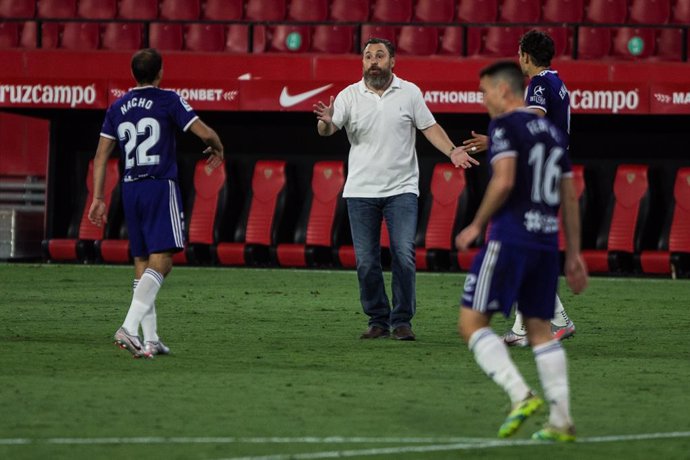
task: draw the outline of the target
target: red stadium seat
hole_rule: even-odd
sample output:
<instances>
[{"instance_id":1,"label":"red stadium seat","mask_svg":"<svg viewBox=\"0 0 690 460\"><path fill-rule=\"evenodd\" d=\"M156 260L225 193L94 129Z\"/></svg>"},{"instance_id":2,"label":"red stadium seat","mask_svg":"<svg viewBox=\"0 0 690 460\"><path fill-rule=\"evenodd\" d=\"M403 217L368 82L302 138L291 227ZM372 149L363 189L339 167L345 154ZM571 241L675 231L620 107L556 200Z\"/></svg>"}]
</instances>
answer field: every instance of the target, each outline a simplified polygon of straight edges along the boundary
<instances>
[{"instance_id":1,"label":"red stadium seat","mask_svg":"<svg viewBox=\"0 0 690 460\"><path fill-rule=\"evenodd\" d=\"M0 18L25 18L29 19L34 17L36 13L36 2L32 0L0 0Z\"/></svg>"},{"instance_id":2,"label":"red stadium seat","mask_svg":"<svg viewBox=\"0 0 690 460\"><path fill-rule=\"evenodd\" d=\"M201 18L205 20L230 21L241 20L244 15L244 0L204 0L201 6Z\"/></svg>"},{"instance_id":3,"label":"red stadium seat","mask_svg":"<svg viewBox=\"0 0 690 460\"><path fill-rule=\"evenodd\" d=\"M59 47L60 35L60 30L61 28L59 24L55 22L43 22L41 25L41 48L46 49L56 49Z\"/></svg>"},{"instance_id":4,"label":"red stadium seat","mask_svg":"<svg viewBox=\"0 0 690 460\"><path fill-rule=\"evenodd\" d=\"M159 50L172 51L182 50L183 46L183 28L181 23L151 23L149 26L149 44L150 46Z\"/></svg>"},{"instance_id":5,"label":"red stadium seat","mask_svg":"<svg viewBox=\"0 0 690 460\"><path fill-rule=\"evenodd\" d=\"M330 13L330 19L335 21L350 22L364 22L368 21L370 12L370 4L369 0L331 0L330 4L331 8Z\"/></svg>"},{"instance_id":6,"label":"red stadium seat","mask_svg":"<svg viewBox=\"0 0 690 460\"><path fill-rule=\"evenodd\" d=\"M594 23L622 24L626 22L628 13L628 7L627 0L588 0L588 3L586 7L586 21Z\"/></svg>"},{"instance_id":7,"label":"red stadium seat","mask_svg":"<svg viewBox=\"0 0 690 460\"><path fill-rule=\"evenodd\" d=\"M94 259L94 241L103 239L108 231L108 224L98 227L90 222L88 218L89 209L93 199L93 159L89 163L82 194L78 199L79 207L74 214L65 238L53 238L43 241L42 245L45 257L50 260L59 261L89 261ZM119 181L119 170L117 158L110 158L106 164L106 180L104 186L104 200L109 223L113 220L113 214L117 206L110 206L118 200L119 194L115 190Z\"/></svg>"},{"instance_id":8,"label":"red stadium seat","mask_svg":"<svg viewBox=\"0 0 690 460\"><path fill-rule=\"evenodd\" d=\"M62 34L59 47L72 50L94 50L99 48L100 44L100 28L98 23L90 22L86 23L74 22L67 22L62 27Z\"/></svg>"},{"instance_id":9,"label":"red stadium seat","mask_svg":"<svg viewBox=\"0 0 690 460\"><path fill-rule=\"evenodd\" d=\"M517 56L520 38L527 31L522 27L489 27L485 29L483 36L483 42L480 54L487 57L512 57Z\"/></svg>"},{"instance_id":10,"label":"red stadium seat","mask_svg":"<svg viewBox=\"0 0 690 460\"><path fill-rule=\"evenodd\" d=\"M400 54L425 55L432 55L436 53L439 45L438 27L423 27L411 26L402 26L398 37L397 50Z\"/></svg>"},{"instance_id":11,"label":"red stadium seat","mask_svg":"<svg viewBox=\"0 0 690 460\"><path fill-rule=\"evenodd\" d=\"M690 24L690 0L674 0L672 5L671 14L671 22L677 24L681 24L685 25Z\"/></svg>"},{"instance_id":12,"label":"red stadium seat","mask_svg":"<svg viewBox=\"0 0 690 460\"><path fill-rule=\"evenodd\" d=\"M37 47L38 26L36 21L26 21L21 28L19 46L23 48L33 49Z\"/></svg>"},{"instance_id":13,"label":"red stadium seat","mask_svg":"<svg viewBox=\"0 0 690 460\"><path fill-rule=\"evenodd\" d=\"M110 22L103 25L103 38L101 48L107 50L137 50L141 48L143 43L143 24L127 22L122 23L118 22Z\"/></svg>"},{"instance_id":14,"label":"red stadium seat","mask_svg":"<svg viewBox=\"0 0 690 460\"><path fill-rule=\"evenodd\" d=\"M396 46L397 40L396 27L391 26L368 24L361 25L361 38L360 49L361 51L369 38L381 38L389 40Z\"/></svg>"},{"instance_id":15,"label":"red stadium seat","mask_svg":"<svg viewBox=\"0 0 690 460\"><path fill-rule=\"evenodd\" d=\"M316 52L336 54L344 54L353 52L354 35L355 31L353 26L345 26L344 25L318 25L314 26L312 41L312 51Z\"/></svg>"},{"instance_id":16,"label":"red stadium seat","mask_svg":"<svg viewBox=\"0 0 690 460\"><path fill-rule=\"evenodd\" d=\"M0 48L4 49L11 48L16 48L19 46L20 32L20 22L0 22Z\"/></svg>"},{"instance_id":17,"label":"red stadium seat","mask_svg":"<svg viewBox=\"0 0 690 460\"><path fill-rule=\"evenodd\" d=\"M371 20L374 22L409 22L412 16L412 0L374 0Z\"/></svg>"},{"instance_id":18,"label":"red stadium seat","mask_svg":"<svg viewBox=\"0 0 690 460\"><path fill-rule=\"evenodd\" d=\"M582 21L584 12L583 0L544 0L542 11L542 21L546 23L578 23Z\"/></svg>"},{"instance_id":19,"label":"red stadium seat","mask_svg":"<svg viewBox=\"0 0 690 460\"><path fill-rule=\"evenodd\" d=\"M442 34L438 54L453 56L463 56L464 51L463 48L463 28L458 26L450 26L440 30Z\"/></svg>"},{"instance_id":20,"label":"red stadium seat","mask_svg":"<svg viewBox=\"0 0 690 460\"><path fill-rule=\"evenodd\" d=\"M160 0L159 7L159 18L162 20L198 20L200 16L200 7L199 0Z\"/></svg>"},{"instance_id":21,"label":"red stadium seat","mask_svg":"<svg viewBox=\"0 0 690 460\"><path fill-rule=\"evenodd\" d=\"M631 0L630 5L630 12L629 22L640 24L667 24L670 18L670 8L671 10L670 0Z\"/></svg>"},{"instance_id":22,"label":"red stadium seat","mask_svg":"<svg viewBox=\"0 0 690 460\"><path fill-rule=\"evenodd\" d=\"M313 22L326 20L328 16L328 4L327 0L292 0L289 4L287 19L291 21L313 21Z\"/></svg>"},{"instance_id":23,"label":"red stadium seat","mask_svg":"<svg viewBox=\"0 0 690 460\"><path fill-rule=\"evenodd\" d=\"M127 227L125 219L123 218L116 238L108 238L95 241L95 247L96 259L103 262L111 264L114 263L126 264L131 262L131 258Z\"/></svg>"},{"instance_id":24,"label":"red stadium seat","mask_svg":"<svg viewBox=\"0 0 690 460\"><path fill-rule=\"evenodd\" d=\"M499 22L518 23L535 23L540 21L541 15L541 0L502 0L499 10Z\"/></svg>"},{"instance_id":25,"label":"red stadium seat","mask_svg":"<svg viewBox=\"0 0 690 460\"><path fill-rule=\"evenodd\" d=\"M111 19L116 17L117 7L117 0L79 0L77 12L77 17L88 19Z\"/></svg>"},{"instance_id":26,"label":"red stadium seat","mask_svg":"<svg viewBox=\"0 0 690 460\"><path fill-rule=\"evenodd\" d=\"M682 61L683 45L683 29L677 28L663 28L657 30L657 41L656 52L654 56L657 60L676 61Z\"/></svg>"},{"instance_id":27,"label":"red stadium seat","mask_svg":"<svg viewBox=\"0 0 690 460\"><path fill-rule=\"evenodd\" d=\"M246 4L245 19L255 21L281 21L285 19L286 13L286 7L285 0L249 0Z\"/></svg>"},{"instance_id":28,"label":"red stadium seat","mask_svg":"<svg viewBox=\"0 0 690 460\"><path fill-rule=\"evenodd\" d=\"M158 17L158 0L119 0L118 11L118 18L122 19L143 20L156 20Z\"/></svg>"},{"instance_id":29,"label":"red stadium seat","mask_svg":"<svg viewBox=\"0 0 690 460\"><path fill-rule=\"evenodd\" d=\"M233 53L245 53L249 52L249 26L241 24L229 24L227 28L225 36L226 36L225 51Z\"/></svg>"},{"instance_id":30,"label":"red stadium seat","mask_svg":"<svg viewBox=\"0 0 690 460\"><path fill-rule=\"evenodd\" d=\"M224 24L193 23L186 23L184 29L184 50L202 52L217 52L224 51L226 46L225 28Z\"/></svg>"},{"instance_id":31,"label":"red stadium seat","mask_svg":"<svg viewBox=\"0 0 690 460\"><path fill-rule=\"evenodd\" d=\"M583 26L579 28L577 56L578 59L584 59L597 60L608 56L611 49L611 29L604 27L591 27Z\"/></svg>"},{"instance_id":32,"label":"red stadium seat","mask_svg":"<svg viewBox=\"0 0 690 460\"><path fill-rule=\"evenodd\" d=\"M576 196L579 202L580 216L580 223L582 224L586 210L586 205L587 201L586 196L586 185L584 177L584 167L581 165L572 165L573 179L573 184L575 188ZM559 250L564 251L566 247L566 242L564 230L564 226L560 223L559 228ZM558 216L559 222L562 222L562 208L560 208Z\"/></svg>"},{"instance_id":33,"label":"red stadium seat","mask_svg":"<svg viewBox=\"0 0 690 460\"><path fill-rule=\"evenodd\" d=\"M251 192L247 198L243 215L235 233L233 242L219 242L216 248L217 261L223 265L259 265L268 263L270 259L270 248L277 246L279 229L285 208L288 191L288 182L285 161L269 161L259 160L255 165L252 179Z\"/></svg>"},{"instance_id":34,"label":"red stadium seat","mask_svg":"<svg viewBox=\"0 0 690 460\"><path fill-rule=\"evenodd\" d=\"M596 249L586 249L581 252L591 273L620 272L631 272L634 264L634 254L639 252L643 228L645 226L650 204L649 187L647 176L648 169L646 165L623 165L618 166L613 187L613 193L600 230L597 238Z\"/></svg>"},{"instance_id":35,"label":"red stadium seat","mask_svg":"<svg viewBox=\"0 0 690 460\"><path fill-rule=\"evenodd\" d=\"M76 17L76 0L42 0L38 2L38 17L41 18L51 19L58 18L66 18L68 19Z\"/></svg>"},{"instance_id":36,"label":"red stadium seat","mask_svg":"<svg viewBox=\"0 0 690 460\"><path fill-rule=\"evenodd\" d=\"M281 24L267 28L267 40L268 46L267 51L297 53L303 53L308 51L311 46L311 30L310 26L295 25L287 24Z\"/></svg>"},{"instance_id":37,"label":"red stadium seat","mask_svg":"<svg viewBox=\"0 0 690 460\"><path fill-rule=\"evenodd\" d=\"M572 32L570 28L566 27L538 27L537 29L545 32L551 37L554 43L554 58L569 57L572 50Z\"/></svg>"},{"instance_id":38,"label":"red stadium seat","mask_svg":"<svg viewBox=\"0 0 690 460\"><path fill-rule=\"evenodd\" d=\"M331 265L333 261L332 248L336 243L339 226L345 216L345 203L341 196L345 181L344 166L342 161L321 161L314 164L310 190L305 199L301 216L295 228L293 243L278 244L276 252L277 263L282 266L294 266L298 267Z\"/></svg>"},{"instance_id":39,"label":"red stadium seat","mask_svg":"<svg viewBox=\"0 0 690 460\"><path fill-rule=\"evenodd\" d=\"M458 21L468 23L488 23L495 22L498 14L498 0L459 0L457 15Z\"/></svg>"},{"instance_id":40,"label":"red stadium seat","mask_svg":"<svg viewBox=\"0 0 690 460\"><path fill-rule=\"evenodd\" d=\"M414 21L429 22L443 23L452 22L455 16L455 0L417 0L414 10Z\"/></svg>"},{"instance_id":41,"label":"red stadium seat","mask_svg":"<svg viewBox=\"0 0 690 460\"><path fill-rule=\"evenodd\" d=\"M646 59L655 54L656 38L656 30L651 28L634 28L622 27L614 30L613 45L611 56L617 59Z\"/></svg>"}]
</instances>

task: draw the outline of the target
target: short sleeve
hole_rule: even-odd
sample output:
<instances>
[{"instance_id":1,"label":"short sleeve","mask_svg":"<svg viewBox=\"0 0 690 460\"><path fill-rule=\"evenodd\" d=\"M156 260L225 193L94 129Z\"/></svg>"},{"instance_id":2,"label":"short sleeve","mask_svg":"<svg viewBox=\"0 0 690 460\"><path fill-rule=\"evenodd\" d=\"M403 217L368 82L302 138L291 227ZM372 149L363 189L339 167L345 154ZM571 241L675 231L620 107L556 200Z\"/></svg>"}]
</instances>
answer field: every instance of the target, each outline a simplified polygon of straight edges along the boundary
<instances>
[{"instance_id":1,"label":"short sleeve","mask_svg":"<svg viewBox=\"0 0 690 460\"><path fill-rule=\"evenodd\" d=\"M195 113L192 107L188 104L186 100L175 93L173 103L171 104L172 118L174 119L177 126L184 131L187 131L194 121L199 118Z\"/></svg>"},{"instance_id":2,"label":"short sleeve","mask_svg":"<svg viewBox=\"0 0 690 460\"><path fill-rule=\"evenodd\" d=\"M116 140L117 138L117 133L115 128L112 122L111 117L112 105L107 111L102 126L100 133L100 136L111 139Z\"/></svg>"},{"instance_id":3,"label":"short sleeve","mask_svg":"<svg viewBox=\"0 0 690 460\"><path fill-rule=\"evenodd\" d=\"M337 96L334 101L333 106L334 111L332 118L332 123L339 129L343 128L347 124L349 120L349 111L348 106L352 106L348 102L348 94L346 94L346 90L342 90Z\"/></svg>"},{"instance_id":4,"label":"short sleeve","mask_svg":"<svg viewBox=\"0 0 690 460\"><path fill-rule=\"evenodd\" d=\"M413 89L412 102L413 113L415 125L419 130L424 130L436 124L436 120L424 100L422 92L416 85L412 85Z\"/></svg>"},{"instance_id":5,"label":"short sleeve","mask_svg":"<svg viewBox=\"0 0 690 460\"><path fill-rule=\"evenodd\" d=\"M492 163L498 159L506 157L513 157L517 156L517 144L508 125L500 119L492 121L489 127L489 151L488 160Z\"/></svg>"},{"instance_id":6,"label":"short sleeve","mask_svg":"<svg viewBox=\"0 0 690 460\"><path fill-rule=\"evenodd\" d=\"M528 108L537 108L542 110L546 113L548 113L547 104L548 106L548 97L549 87L545 79L538 75L532 78L526 91L525 101Z\"/></svg>"}]
</instances>

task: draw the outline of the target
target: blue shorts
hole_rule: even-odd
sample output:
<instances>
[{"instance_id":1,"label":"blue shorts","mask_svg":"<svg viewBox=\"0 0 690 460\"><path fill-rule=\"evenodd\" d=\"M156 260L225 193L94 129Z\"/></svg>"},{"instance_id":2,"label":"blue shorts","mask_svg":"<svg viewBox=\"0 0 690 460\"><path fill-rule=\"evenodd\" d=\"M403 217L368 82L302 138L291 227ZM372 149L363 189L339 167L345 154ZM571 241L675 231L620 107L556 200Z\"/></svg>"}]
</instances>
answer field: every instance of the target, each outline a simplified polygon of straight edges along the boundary
<instances>
[{"instance_id":1,"label":"blue shorts","mask_svg":"<svg viewBox=\"0 0 690 460\"><path fill-rule=\"evenodd\" d=\"M133 257L146 257L152 253L171 252L178 252L184 248L184 220L180 190L176 182L172 180L145 179L122 184L122 196L130 244L130 250Z\"/></svg>"},{"instance_id":2,"label":"blue shorts","mask_svg":"<svg viewBox=\"0 0 690 460\"><path fill-rule=\"evenodd\" d=\"M486 314L501 312L506 316L510 315L514 303L518 302L518 308L525 317L551 319L554 315L560 265L558 250L545 250L528 248L506 244L499 241L490 241L481 250L475 259L467 276L461 301L462 306Z\"/></svg>"}]
</instances>

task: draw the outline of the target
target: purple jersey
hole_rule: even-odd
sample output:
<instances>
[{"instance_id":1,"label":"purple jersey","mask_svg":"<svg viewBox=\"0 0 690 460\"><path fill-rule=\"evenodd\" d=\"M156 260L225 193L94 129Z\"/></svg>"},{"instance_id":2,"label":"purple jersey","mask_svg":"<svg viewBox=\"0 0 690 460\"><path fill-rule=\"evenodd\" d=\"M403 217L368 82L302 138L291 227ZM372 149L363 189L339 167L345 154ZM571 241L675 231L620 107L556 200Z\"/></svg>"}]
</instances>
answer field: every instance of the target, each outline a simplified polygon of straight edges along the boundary
<instances>
[{"instance_id":1,"label":"purple jersey","mask_svg":"<svg viewBox=\"0 0 690 460\"><path fill-rule=\"evenodd\" d=\"M177 180L176 144L175 135L178 128L186 131L194 121L198 118L189 104L175 92L150 86L133 88L109 107L101 131L101 136L118 141L124 160L123 182L129 182L148 178Z\"/></svg>"},{"instance_id":2,"label":"purple jersey","mask_svg":"<svg viewBox=\"0 0 690 460\"><path fill-rule=\"evenodd\" d=\"M489 239L536 249L558 249L558 211L560 204L560 178L572 176L570 161L567 152L567 142L563 133L548 120L526 110L517 110L496 118L489 124L489 151L488 158L490 162L506 157L516 157L516 175L514 188L505 203L494 215L491 220Z\"/></svg>"},{"instance_id":3,"label":"purple jersey","mask_svg":"<svg viewBox=\"0 0 690 460\"><path fill-rule=\"evenodd\" d=\"M550 70L544 70L532 78L526 91L525 101L528 108L537 108L543 110L547 118L566 135L566 147L569 143L570 121L570 99L568 90L556 71Z\"/></svg>"}]
</instances>

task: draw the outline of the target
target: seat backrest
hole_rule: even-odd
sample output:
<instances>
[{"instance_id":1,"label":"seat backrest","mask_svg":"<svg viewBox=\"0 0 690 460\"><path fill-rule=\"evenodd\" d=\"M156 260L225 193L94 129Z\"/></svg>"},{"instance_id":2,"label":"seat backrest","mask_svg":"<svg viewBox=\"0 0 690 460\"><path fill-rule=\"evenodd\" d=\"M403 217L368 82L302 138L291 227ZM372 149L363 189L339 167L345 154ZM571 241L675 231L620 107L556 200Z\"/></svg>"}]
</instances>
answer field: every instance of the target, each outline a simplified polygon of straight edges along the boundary
<instances>
[{"instance_id":1,"label":"seat backrest","mask_svg":"<svg viewBox=\"0 0 690 460\"><path fill-rule=\"evenodd\" d=\"M187 23L184 28L184 50L203 52L219 52L225 50L226 45L225 28L224 24L192 23Z\"/></svg>"},{"instance_id":2,"label":"seat backrest","mask_svg":"<svg viewBox=\"0 0 690 460\"><path fill-rule=\"evenodd\" d=\"M115 18L117 10L117 0L79 0L78 4L77 15L78 17L88 19L110 19Z\"/></svg>"},{"instance_id":3,"label":"seat backrest","mask_svg":"<svg viewBox=\"0 0 690 460\"><path fill-rule=\"evenodd\" d=\"M371 19L374 22L407 22L411 20L412 14L412 0L373 0L374 2Z\"/></svg>"},{"instance_id":4,"label":"seat backrest","mask_svg":"<svg viewBox=\"0 0 690 460\"><path fill-rule=\"evenodd\" d=\"M143 24L130 22L109 22L103 25L103 35L101 48L107 50L137 50L141 48L143 43Z\"/></svg>"},{"instance_id":5,"label":"seat backrest","mask_svg":"<svg viewBox=\"0 0 690 460\"><path fill-rule=\"evenodd\" d=\"M119 0L118 11L118 18L124 19L154 20L158 18L158 0Z\"/></svg>"},{"instance_id":6,"label":"seat backrest","mask_svg":"<svg viewBox=\"0 0 690 460\"><path fill-rule=\"evenodd\" d=\"M281 21L285 19L286 13L286 7L285 0L248 0L246 4L245 15L245 19L256 21Z\"/></svg>"},{"instance_id":7,"label":"seat backrest","mask_svg":"<svg viewBox=\"0 0 690 460\"><path fill-rule=\"evenodd\" d=\"M541 0L502 0L499 10L499 22L518 23L523 22L527 23L532 22L539 22L541 18Z\"/></svg>"},{"instance_id":8,"label":"seat backrest","mask_svg":"<svg viewBox=\"0 0 690 460\"><path fill-rule=\"evenodd\" d=\"M247 53L249 50L249 26L244 24L229 24L227 27L225 37L226 35L225 50L226 52L239 53Z\"/></svg>"},{"instance_id":9,"label":"seat backrest","mask_svg":"<svg viewBox=\"0 0 690 460\"><path fill-rule=\"evenodd\" d=\"M542 11L542 21L546 23L577 23L581 22L584 14L584 0L544 0Z\"/></svg>"},{"instance_id":10,"label":"seat backrest","mask_svg":"<svg viewBox=\"0 0 690 460\"><path fill-rule=\"evenodd\" d=\"M335 54L340 54L351 53L353 50L354 35L355 31L353 26L333 24L333 25L321 24L314 26L312 40L312 51Z\"/></svg>"},{"instance_id":11,"label":"seat backrest","mask_svg":"<svg viewBox=\"0 0 690 460\"><path fill-rule=\"evenodd\" d=\"M675 205L673 211L673 217L669 234L669 251L690 253L690 167L681 168L677 171L674 189L674 197Z\"/></svg>"},{"instance_id":12,"label":"seat backrest","mask_svg":"<svg viewBox=\"0 0 690 460\"><path fill-rule=\"evenodd\" d=\"M464 41L463 32L463 28L458 26L449 26L441 29L441 36L438 54L454 56L463 56L464 52L463 47Z\"/></svg>"},{"instance_id":13,"label":"seat backrest","mask_svg":"<svg viewBox=\"0 0 690 460\"><path fill-rule=\"evenodd\" d=\"M244 0L203 0L201 7L201 18L205 20L231 21L243 19L244 14Z\"/></svg>"},{"instance_id":14,"label":"seat backrest","mask_svg":"<svg viewBox=\"0 0 690 460\"><path fill-rule=\"evenodd\" d=\"M489 27L485 29L483 36L483 42L480 54L489 57L511 57L516 56L520 38L524 33L526 28L520 27Z\"/></svg>"},{"instance_id":15,"label":"seat backrest","mask_svg":"<svg viewBox=\"0 0 690 460\"><path fill-rule=\"evenodd\" d=\"M423 236L423 246L428 249L436 249L451 250L453 246L453 239L460 226L463 222L468 200L467 195L465 174L463 169L454 167L451 163L437 163L433 170L429 192L422 217L426 221L420 222L420 229Z\"/></svg>"},{"instance_id":16,"label":"seat backrest","mask_svg":"<svg viewBox=\"0 0 690 460\"><path fill-rule=\"evenodd\" d=\"M459 0L457 13L458 21L468 23L490 23L496 21L498 13L498 0Z\"/></svg>"},{"instance_id":17,"label":"seat backrest","mask_svg":"<svg viewBox=\"0 0 690 460\"><path fill-rule=\"evenodd\" d=\"M330 19L335 21L350 22L364 22L368 21L370 13L370 4L369 0L330 0Z\"/></svg>"},{"instance_id":18,"label":"seat backrest","mask_svg":"<svg viewBox=\"0 0 690 460\"><path fill-rule=\"evenodd\" d=\"M287 19L291 21L323 21L327 19L328 15L328 4L327 0L292 0L290 1L287 13Z\"/></svg>"},{"instance_id":19,"label":"seat backrest","mask_svg":"<svg viewBox=\"0 0 690 460\"><path fill-rule=\"evenodd\" d=\"M183 27L181 23L163 22L156 22L149 25L149 45L153 48L160 50L168 50L172 51L181 50L183 47Z\"/></svg>"},{"instance_id":20,"label":"seat backrest","mask_svg":"<svg viewBox=\"0 0 690 460\"><path fill-rule=\"evenodd\" d=\"M452 22L455 17L455 0L417 0L414 10L414 20L421 22L430 22L443 23Z\"/></svg>"},{"instance_id":21,"label":"seat backrest","mask_svg":"<svg viewBox=\"0 0 690 460\"><path fill-rule=\"evenodd\" d=\"M583 26L579 27L577 57L579 59L589 59L594 60L603 58L609 56L611 48L611 29L604 27L593 27Z\"/></svg>"},{"instance_id":22,"label":"seat backrest","mask_svg":"<svg viewBox=\"0 0 690 460\"><path fill-rule=\"evenodd\" d=\"M637 165L625 164L618 167L614 181L613 191L615 200L608 235L607 250L612 251L636 252L640 248L641 227L644 226L649 203L648 166L644 165Z\"/></svg>"},{"instance_id":23,"label":"seat backrest","mask_svg":"<svg viewBox=\"0 0 690 460\"><path fill-rule=\"evenodd\" d=\"M672 61L682 61L683 45L683 29L677 28L661 28L657 30L656 45L656 52L654 56L658 59Z\"/></svg>"},{"instance_id":24,"label":"seat backrest","mask_svg":"<svg viewBox=\"0 0 690 460\"><path fill-rule=\"evenodd\" d=\"M236 232L236 240L242 240L246 243L253 244L271 245L276 243L279 222L285 205L285 196L287 189L286 162L278 160L272 161L261 160L256 163L252 178L252 191L245 226Z\"/></svg>"},{"instance_id":25,"label":"seat backrest","mask_svg":"<svg viewBox=\"0 0 690 460\"><path fill-rule=\"evenodd\" d=\"M100 44L100 28L98 23L92 22L68 22L63 25L63 29L59 47L72 50L94 50L99 48Z\"/></svg>"},{"instance_id":26,"label":"seat backrest","mask_svg":"<svg viewBox=\"0 0 690 460\"><path fill-rule=\"evenodd\" d=\"M82 240L99 240L104 237L106 226L98 227L91 223L88 218L89 209L93 200L93 160L90 160L85 184L87 192L85 197L84 206L78 232L78 238ZM112 158L106 162L106 176L104 186L104 200L107 216L110 212L113 193L119 182L119 172L118 159Z\"/></svg>"},{"instance_id":27,"label":"seat backrest","mask_svg":"<svg viewBox=\"0 0 690 460\"><path fill-rule=\"evenodd\" d=\"M671 22L677 24L683 24L685 25L690 24L690 0L674 0L671 10Z\"/></svg>"},{"instance_id":28,"label":"seat backrest","mask_svg":"<svg viewBox=\"0 0 690 460\"><path fill-rule=\"evenodd\" d=\"M611 56L620 59L632 60L641 59L645 59L655 54L656 42L656 29L650 28L639 28L621 27L614 30L613 44Z\"/></svg>"},{"instance_id":29,"label":"seat backrest","mask_svg":"<svg viewBox=\"0 0 690 460\"><path fill-rule=\"evenodd\" d=\"M20 23L16 22L0 22L0 49L15 48L19 46L20 28Z\"/></svg>"},{"instance_id":30,"label":"seat backrest","mask_svg":"<svg viewBox=\"0 0 690 460\"><path fill-rule=\"evenodd\" d=\"M188 228L188 242L194 244L205 244L210 245L216 242L218 237L216 229L218 220L225 200L226 180L225 163L214 169L209 168L205 160L199 160L196 164L194 176L194 196Z\"/></svg>"},{"instance_id":31,"label":"seat backrest","mask_svg":"<svg viewBox=\"0 0 690 460\"><path fill-rule=\"evenodd\" d=\"M159 18L162 20L198 20L200 16L200 5L199 0L160 0L159 7Z\"/></svg>"},{"instance_id":32,"label":"seat backrest","mask_svg":"<svg viewBox=\"0 0 690 460\"><path fill-rule=\"evenodd\" d=\"M270 37L268 41L268 51L280 52L301 53L307 52L311 46L311 27L306 25L284 24L268 27L268 36Z\"/></svg>"},{"instance_id":33,"label":"seat backrest","mask_svg":"<svg viewBox=\"0 0 690 460\"><path fill-rule=\"evenodd\" d=\"M397 49L400 54L425 55L432 55L436 53L439 45L439 41L438 28L433 26L425 27L406 25L401 27L399 37L398 35Z\"/></svg>"},{"instance_id":34,"label":"seat backrest","mask_svg":"<svg viewBox=\"0 0 690 460\"><path fill-rule=\"evenodd\" d=\"M342 161L321 161L314 164L311 185L311 205L308 218L305 241L307 245L332 246L334 239L334 233L337 213L342 214L344 209L342 197L342 193L345 181L344 166Z\"/></svg>"},{"instance_id":35,"label":"seat backrest","mask_svg":"<svg viewBox=\"0 0 690 460\"><path fill-rule=\"evenodd\" d=\"M629 22L640 24L667 24L670 18L671 8L670 0L631 0L630 2L629 15L630 13Z\"/></svg>"},{"instance_id":36,"label":"seat backrest","mask_svg":"<svg viewBox=\"0 0 690 460\"><path fill-rule=\"evenodd\" d=\"M363 24L361 27L361 35L360 50L363 50L364 45L368 40L370 38L374 37L387 39L397 46L397 37L396 28L393 26L370 24Z\"/></svg>"},{"instance_id":37,"label":"seat backrest","mask_svg":"<svg viewBox=\"0 0 690 460\"><path fill-rule=\"evenodd\" d=\"M576 196L579 202L580 214L580 222L582 223L586 211L585 206L587 201L585 192L586 190L586 185L584 177L584 165L572 165L572 171L573 175L572 178ZM559 248L561 251L565 250L565 238L564 227L562 224L562 207L559 211Z\"/></svg>"},{"instance_id":38,"label":"seat backrest","mask_svg":"<svg viewBox=\"0 0 690 460\"><path fill-rule=\"evenodd\" d=\"M36 2L32 0L0 0L0 18L24 18L29 19L34 17L36 13Z\"/></svg>"},{"instance_id":39,"label":"seat backrest","mask_svg":"<svg viewBox=\"0 0 690 460\"><path fill-rule=\"evenodd\" d=\"M570 56L572 52L572 29L568 27L550 26L538 27L537 29L541 30L548 34L552 39L554 43L554 58L566 56Z\"/></svg>"},{"instance_id":40,"label":"seat backrest","mask_svg":"<svg viewBox=\"0 0 690 460\"><path fill-rule=\"evenodd\" d=\"M627 0L588 0L585 10L586 10L586 22L616 24L622 24L626 22L628 13L628 5Z\"/></svg>"},{"instance_id":41,"label":"seat backrest","mask_svg":"<svg viewBox=\"0 0 690 460\"><path fill-rule=\"evenodd\" d=\"M38 4L37 16L41 18L51 19L58 18L72 18L76 17L77 4L76 0L40 0Z\"/></svg>"}]
</instances>

